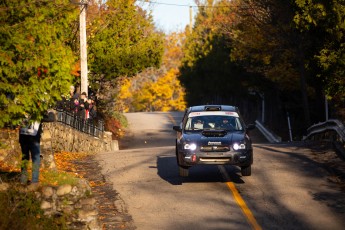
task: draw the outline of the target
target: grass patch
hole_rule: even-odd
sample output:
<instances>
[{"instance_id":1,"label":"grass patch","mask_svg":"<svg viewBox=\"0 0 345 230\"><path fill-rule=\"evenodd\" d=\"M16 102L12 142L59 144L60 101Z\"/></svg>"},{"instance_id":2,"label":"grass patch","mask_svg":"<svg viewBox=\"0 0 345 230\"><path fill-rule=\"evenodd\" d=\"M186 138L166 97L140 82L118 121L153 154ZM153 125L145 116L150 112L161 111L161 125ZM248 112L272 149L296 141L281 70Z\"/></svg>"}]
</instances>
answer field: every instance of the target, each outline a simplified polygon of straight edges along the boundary
<instances>
[{"instance_id":1,"label":"grass patch","mask_svg":"<svg viewBox=\"0 0 345 230\"><path fill-rule=\"evenodd\" d=\"M9 189L0 193L0 213L5 214L0 216L0 229L8 230L11 229L39 230L52 229L52 230L59 229L69 229L65 221L69 218L64 215L51 217L46 217L40 207L40 203L36 198L35 193L31 192L23 192L23 187L19 184L20 172L20 167L9 164L4 160L0 165L0 174L1 178L0 183L7 182L11 184ZM83 173L78 173L73 161L82 159L89 156L89 154L81 153L60 152L53 155L54 157L57 169L40 169L40 182L41 186L58 186L67 184L76 185L79 179L83 177ZM31 162L29 163L28 175L31 175Z\"/></svg>"},{"instance_id":2,"label":"grass patch","mask_svg":"<svg viewBox=\"0 0 345 230\"><path fill-rule=\"evenodd\" d=\"M24 229L28 230L53 229L51 230L60 229L68 229L67 227L65 218L62 216L49 217L45 216L40 208L40 203L36 198L33 192L24 193L19 191L18 189L11 188L5 192L0 192L0 213L4 214L0 216L0 229Z\"/></svg>"},{"instance_id":3,"label":"grass patch","mask_svg":"<svg viewBox=\"0 0 345 230\"><path fill-rule=\"evenodd\" d=\"M70 173L53 170L48 170L50 171L41 171L41 177L40 182L42 186L50 185L55 186L69 184L73 186L77 184L78 183L78 179L77 177L70 174Z\"/></svg>"}]
</instances>

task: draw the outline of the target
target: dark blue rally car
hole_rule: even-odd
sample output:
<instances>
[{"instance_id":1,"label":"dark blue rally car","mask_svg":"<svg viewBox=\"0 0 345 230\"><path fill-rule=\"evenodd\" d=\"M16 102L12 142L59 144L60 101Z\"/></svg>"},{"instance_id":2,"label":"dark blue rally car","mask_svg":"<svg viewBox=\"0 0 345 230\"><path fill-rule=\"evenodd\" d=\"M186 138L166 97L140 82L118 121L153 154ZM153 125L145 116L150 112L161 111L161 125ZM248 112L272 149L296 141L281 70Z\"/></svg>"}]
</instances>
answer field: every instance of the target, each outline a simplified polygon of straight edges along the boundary
<instances>
[{"instance_id":1,"label":"dark blue rally car","mask_svg":"<svg viewBox=\"0 0 345 230\"><path fill-rule=\"evenodd\" d=\"M177 131L176 146L176 156L179 169L179 175L184 177L188 176L189 171L189 167L199 164L208 164L223 165L227 164L241 167L241 172L242 176L251 176L251 166L253 162L253 152L252 143L247 131L256 128L253 124L246 126L241 116L237 107L226 105L202 105L200 106L194 106L187 109L180 125L172 128Z\"/></svg>"}]
</instances>

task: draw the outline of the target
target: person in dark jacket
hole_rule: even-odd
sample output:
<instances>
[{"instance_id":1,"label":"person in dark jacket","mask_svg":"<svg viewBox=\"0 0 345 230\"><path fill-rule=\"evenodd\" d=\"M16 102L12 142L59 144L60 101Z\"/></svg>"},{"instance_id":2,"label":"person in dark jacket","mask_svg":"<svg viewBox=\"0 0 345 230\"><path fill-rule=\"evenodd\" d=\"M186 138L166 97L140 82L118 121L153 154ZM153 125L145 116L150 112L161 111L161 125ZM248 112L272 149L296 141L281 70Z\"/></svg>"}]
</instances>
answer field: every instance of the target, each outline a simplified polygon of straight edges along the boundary
<instances>
[{"instance_id":1,"label":"person in dark jacket","mask_svg":"<svg viewBox=\"0 0 345 230\"><path fill-rule=\"evenodd\" d=\"M53 112L50 112L46 115L45 115L41 122L37 121L31 122L33 123L28 123L28 119L24 120L22 125L19 130L19 142L21 147L22 153L21 176L20 180L21 184L26 185L28 182L28 174L27 167L31 157L32 163L32 186L37 186L39 181L40 159L40 142L42 131L42 122L51 122L55 121L55 116Z\"/></svg>"},{"instance_id":2,"label":"person in dark jacket","mask_svg":"<svg viewBox=\"0 0 345 230\"><path fill-rule=\"evenodd\" d=\"M81 95L79 100L78 113L77 112L79 123L79 129L80 131L84 131L84 129L87 117L87 111L89 106L87 102L87 96L85 92L84 91Z\"/></svg>"},{"instance_id":3,"label":"person in dark jacket","mask_svg":"<svg viewBox=\"0 0 345 230\"><path fill-rule=\"evenodd\" d=\"M95 102L93 97L92 97L88 99L88 103L87 118L89 124L93 124L94 119L96 119L97 115L97 111Z\"/></svg>"}]
</instances>

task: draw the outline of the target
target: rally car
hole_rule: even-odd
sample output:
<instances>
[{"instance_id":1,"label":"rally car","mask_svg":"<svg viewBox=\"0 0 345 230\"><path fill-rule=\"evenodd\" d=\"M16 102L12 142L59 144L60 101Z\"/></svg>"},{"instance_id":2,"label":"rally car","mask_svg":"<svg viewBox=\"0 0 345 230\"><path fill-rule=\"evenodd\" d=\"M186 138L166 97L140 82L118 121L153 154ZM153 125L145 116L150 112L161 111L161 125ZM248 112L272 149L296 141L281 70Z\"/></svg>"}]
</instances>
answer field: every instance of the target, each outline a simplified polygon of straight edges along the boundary
<instances>
[{"instance_id":1,"label":"rally car","mask_svg":"<svg viewBox=\"0 0 345 230\"><path fill-rule=\"evenodd\" d=\"M208 164L223 165L235 165L241 167L241 172L242 176L251 176L251 166L253 162L253 154L252 141L248 134L248 131L255 128L254 124L246 126L241 116L237 107L226 105L202 105L200 106L194 106L187 109L179 126L173 126L173 130L177 131L176 146L176 157L179 168L179 175L183 177L188 176L190 167L194 165Z\"/></svg>"}]
</instances>

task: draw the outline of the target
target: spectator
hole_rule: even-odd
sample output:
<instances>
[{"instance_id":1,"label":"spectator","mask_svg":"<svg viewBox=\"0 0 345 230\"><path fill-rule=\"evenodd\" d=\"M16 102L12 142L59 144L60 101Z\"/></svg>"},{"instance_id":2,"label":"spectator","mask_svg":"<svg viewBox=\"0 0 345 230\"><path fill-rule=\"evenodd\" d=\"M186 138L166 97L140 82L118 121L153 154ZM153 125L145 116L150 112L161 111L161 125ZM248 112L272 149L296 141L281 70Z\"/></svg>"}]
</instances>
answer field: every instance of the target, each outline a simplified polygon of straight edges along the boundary
<instances>
[{"instance_id":1,"label":"spectator","mask_svg":"<svg viewBox=\"0 0 345 230\"><path fill-rule=\"evenodd\" d=\"M79 121L79 127L80 131L84 131L84 128L87 117L87 113L89 106L88 102L87 101L87 96L85 92L84 91L81 95L79 102L78 111L77 113Z\"/></svg>"},{"instance_id":2,"label":"spectator","mask_svg":"<svg viewBox=\"0 0 345 230\"><path fill-rule=\"evenodd\" d=\"M69 93L70 95L71 100L73 98L74 99L75 98L79 98L79 93L75 91L75 87L72 85L71 84Z\"/></svg>"},{"instance_id":3,"label":"spectator","mask_svg":"<svg viewBox=\"0 0 345 230\"><path fill-rule=\"evenodd\" d=\"M78 116L83 120L85 121L87 117L87 114L86 114L89 108L89 104L88 102L87 95L84 91L81 95L79 102L78 112Z\"/></svg>"},{"instance_id":4,"label":"spectator","mask_svg":"<svg viewBox=\"0 0 345 230\"><path fill-rule=\"evenodd\" d=\"M88 104L87 119L90 124L92 124L94 120L97 116L97 110L95 102L95 99L92 97L88 99Z\"/></svg>"},{"instance_id":5,"label":"spectator","mask_svg":"<svg viewBox=\"0 0 345 230\"><path fill-rule=\"evenodd\" d=\"M69 111L73 113L74 114L76 114L76 106L80 105L78 100L78 104L75 100L75 99L79 100L79 94L76 91L75 93L75 88L72 84L72 86L70 86L69 97L67 100L68 101L66 106L66 111Z\"/></svg>"},{"instance_id":6,"label":"spectator","mask_svg":"<svg viewBox=\"0 0 345 230\"><path fill-rule=\"evenodd\" d=\"M61 95L61 100L57 102L56 107L57 110L61 111L66 109L67 100L65 96L63 95Z\"/></svg>"},{"instance_id":7,"label":"spectator","mask_svg":"<svg viewBox=\"0 0 345 230\"><path fill-rule=\"evenodd\" d=\"M83 100L79 100L79 102L77 114L80 119L85 120L86 118L86 104Z\"/></svg>"},{"instance_id":8,"label":"spectator","mask_svg":"<svg viewBox=\"0 0 345 230\"><path fill-rule=\"evenodd\" d=\"M71 99L74 95L75 89L75 88L72 84L70 87L69 94Z\"/></svg>"},{"instance_id":9,"label":"spectator","mask_svg":"<svg viewBox=\"0 0 345 230\"><path fill-rule=\"evenodd\" d=\"M39 181L40 159L40 141L42 130L42 126L41 122L49 122L55 121L53 112L49 112L42 120L40 123L39 121L35 121L30 124L27 116L19 130L19 142L21 146L22 154L21 175L20 182L24 185L28 184L28 173L27 169L30 157L32 161L32 178L31 183L29 189L35 190L38 186Z\"/></svg>"},{"instance_id":10,"label":"spectator","mask_svg":"<svg viewBox=\"0 0 345 230\"><path fill-rule=\"evenodd\" d=\"M86 92L83 92L80 97L80 101L84 101L82 102L86 103L88 99L87 96Z\"/></svg>"},{"instance_id":11,"label":"spectator","mask_svg":"<svg viewBox=\"0 0 345 230\"><path fill-rule=\"evenodd\" d=\"M73 114L73 115L77 116L78 115L79 107L79 102L78 98L72 98L73 102L72 100L71 103L70 109Z\"/></svg>"}]
</instances>

